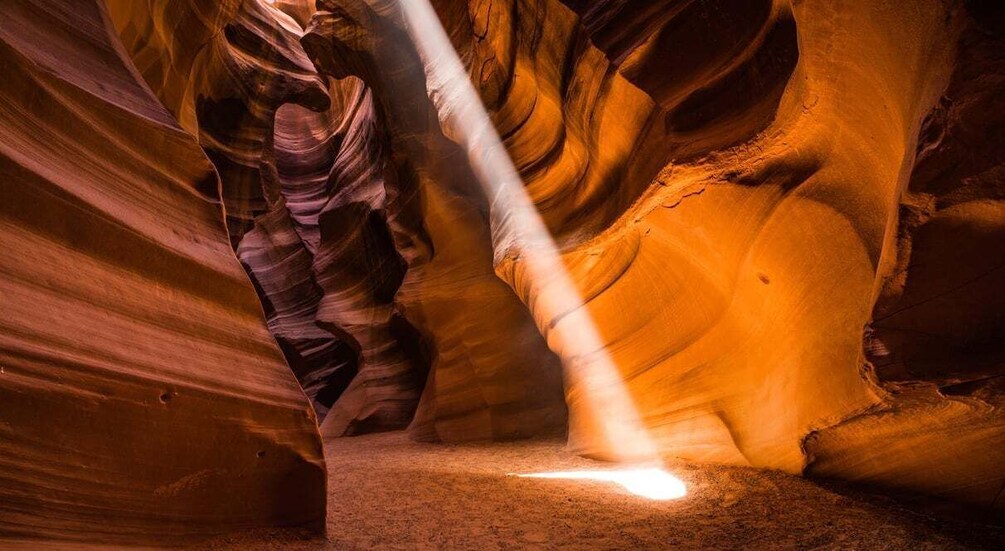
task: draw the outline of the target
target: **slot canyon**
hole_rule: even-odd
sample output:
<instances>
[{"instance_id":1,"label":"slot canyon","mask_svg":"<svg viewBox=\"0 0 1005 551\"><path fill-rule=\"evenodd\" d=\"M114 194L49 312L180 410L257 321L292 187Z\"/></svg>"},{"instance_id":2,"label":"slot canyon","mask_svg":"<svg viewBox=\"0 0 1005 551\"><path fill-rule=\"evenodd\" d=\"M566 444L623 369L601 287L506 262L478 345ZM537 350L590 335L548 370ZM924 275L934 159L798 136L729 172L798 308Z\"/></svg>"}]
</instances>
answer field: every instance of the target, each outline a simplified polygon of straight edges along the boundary
<instances>
[{"instance_id":1,"label":"slot canyon","mask_svg":"<svg viewBox=\"0 0 1005 551\"><path fill-rule=\"evenodd\" d=\"M1005 549L1005 99L1005 4L997 0L0 0L0 548L411 549Z\"/></svg>"}]
</instances>

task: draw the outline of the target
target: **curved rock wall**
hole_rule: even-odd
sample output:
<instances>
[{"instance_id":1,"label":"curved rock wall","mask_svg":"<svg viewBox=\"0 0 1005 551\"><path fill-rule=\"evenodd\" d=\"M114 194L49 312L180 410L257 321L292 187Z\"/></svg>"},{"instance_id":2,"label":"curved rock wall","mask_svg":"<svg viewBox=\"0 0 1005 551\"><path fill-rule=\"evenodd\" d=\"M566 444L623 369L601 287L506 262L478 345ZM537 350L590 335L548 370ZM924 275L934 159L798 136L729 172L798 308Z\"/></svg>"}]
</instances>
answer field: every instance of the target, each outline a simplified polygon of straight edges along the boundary
<instances>
[{"instance_id":1,"label":"curved rock wall","mask_svg":"<svg viewBox=\"0 0 1005 551\"><path fill-rule=\"evenodd\" d=\"M889 395L884 408L871 415L862 416L814 436L808 449L819 458L809 467L813 473L868 482L876 485L905 487L1003 508L1005 452L1005 398L1002 374L1005 363L1005 306L1001 291L1005 282L1005 195L1001 127L1004 116L995 104L1005 82L1005 29L989 4L968 2L966 15L957 13L960 29L950 81L923 122L906 190L900 198L896 235L896 258L883 274L883 286L865 333L865 354ZM877 447L871 443L881 439L889 444Z\"/></svg>"},{"instance_id":2,"label":"curved rock wall","mask_svg":"<svg viewBox=\"0 0 1005 551\"><path fill-rule=\"evenodd\" d=\"M276 112L287 102L326 112L332 107L327 88L299 46L299 25L284 13L256 0L218 3L193 3L185 1L111 2L112 17L130 55L165 104L199 140L219 172L231 242L262 297L270 327L296 376L322 417L360 369L357 345L347 334L320 327L315 316L324 293L313 270L316 245L301 236L284 191L277 162L275 126ZM173 39L177 34L188 37L183 44Z\"/></svg>"},{"instance_id":3,"label":"curved rock wall","mask_svg":"<svg viewBox=\"0 0 1005 551\"><path fill-rule=\"evenodd\" d=\"M412 426L416 437L426 439L508 438L555 430L564 423L560 368L517 299L493 273L483 199L474 196L470 179L457 171L448 149L455 147L437 133L418 65L399 71L403 77L392 83L358 72L335 63L321 69L332 78L326 91L299 44L297 20L303 21L312 11L306 5L286 2L270 6L256 0L211 6L184 2L113 2L113 18L136 64L167 105L199 139L220 173L232 243L261 294L271 328L319 415L324 416L323 433L337 436ZM374 101L370 87L396 90L395 102ZM416 170L418 156L441 163L431 176ZM169 39L182 27L191 28L189 43L183 48ZM448 191L442 199L432 199L431 182ZM160 40L141 40L151 27ZM443 144L426 153L427 139ZM384 59L399 66L410 57Z\"/></svg>"},{"instance_id":4,"label":"curved rock wall","mask_svg":"<svg viewBox=\"0 0 1005 551\"><path fill-rule=\"evenodd\" d=\"M277 115L275 145L282 189L293 220L312 259L312 274L320 296L311 322L352 342L358 357L359 372L340 395L323 423L323 433L338 436L406 427L414 414L427 368L418 335L403 317L394 299L408 266L396 250L393 232L398 204L414 200L414 193L404 193L400 202L385 174L385 141L379 130L379 119L368 89L354 78L333 84L332 93L335 105L331 112L318 114L293 105L284 106Z\"/></svg>"},{"instance_id":5,"label":"curved rock wall","mask_svg":"<svg viewBox=\"0 0 1005 551\"><path fill-rule=\"evenodd\" d=\"M996 154L987 150L976 163L959 155L945 135L965 143L990 135L993 121L951 125L996 92L995 62L1002 54L991 29L974 30L973 6L931 1L908 7L892 2L640 2L525 1L433 2L539 211L565 247L565 260L640 411L665 454L846 478L992 505L1002 485L1001 418L996 382L1000 374L995 258L999 257ZM314 62L333 75L343 70L377 82L386 72L400 77L393 86L372 85L379 101L417 106L423 102L401 92L412 52L393 2L322 2L303 41ZM535 310L536 292L520 261L505 259L495 269L530 308L546 338L560 323ZM571 446L585 454L615 455L580 419L586 405L579 394L569 394ZM903 276L913 254L935 254L940 243L955 261L925 263L937 271ZM892 325L906 299L913 323L942 323L941 337ZM399 148L427 171L448 154ZM416 75L440 109L450 109L451 98L424 75ZM949 392L932 385L939 370L968 373L951 379ZM451 189L473 189L458 160ZM423 108L411 108L399 118L424 129ZM870 364L875 350L897 357L893 366ZM424 221L431 235L441 223L427 215Z\"/></svg>"},{"instance_id":6,"label":"curved rock wall","mask_svg":"<svg viewBox=\"0 0 1005 551\"><path fill-rule=\"evenodd\" d=\"M935 2L911 12L894 3L847 2L826 6L796 3L793 11L799 37L799 60L770 126L750 143L693 161L670 163L640 201L605 234L572 250L566 259L590 298L588 305L654 434L667 454L763 466L856 480L995 506L1003 483L1002 411L998 386L1001 347L994 266L1003 249L996 212L1002 181L994 175L995 153L977 154L978 162L960 158L945 135L943 105L927 116L944 92L958 115L996 89L993 73L1003 48L969 29L964 8ZM920 382L932 379L917 363L908 377L893 376L894 366L879 366L879 378L863 353L862 334L871 319L870 339L898 357L912 356L947 371L978 363L984 368L952 381L977 383L948 392ZM994 136L981 127L991 121L950 125L949 133ZM573 422L571 440L584 451L598 453L593 435L577 433ZM953 250L952 256L917 260L940 242ZM944 214L928 219L913 212L919 203ZM953 331L919 327L926 314ZM503 270L509 281L521 282L519 265Z\"/></svg>"},{"instance_id":7,"label":"curved rock wall","mask_svg":"<svg viewBox=\"0 0 1005 551\"><path fill-rule=\"evenodd\" d=\"M325 469L315 415L269 334L253 290L228 245L218 193L219 180L196 141L183 130L142 81L119 44L103 3L86 0L11 1L4 3L0 20L0 61L4 74L0 95L0 279L0 489L0 538L99 542L105 544L166 544L234 529L324 522Z\"/></svg>"},{"instance_id":8,"label":"curved rock wall","mask_svg":"<svg viewBox=\"0 0 1005 551\"><path fill-rule=\"evenodd\" d=\"M182 533L319 518L324 486L313 415L261 325L260 312L225 243L228 239L256 288L275 339L331 437L407 427L416 439L505 439L568 428L571 448L597 457L618 455L586 420L589 398L563 388L560 363L577 361L552 338L563 322L544 311L525 264L492 233L500 208L484 196L454 130L441 123L451 102L415 49L394 0L258 1L108 0L108 6L51 0L43 3L12 2L0 24L4 65L2 238L14 254L1 261L6 333L0 339L0 430L17 461L0 468L13 500L0 501L0 528L11 534L87 539L83 518L128 490L130 512L111 528L122 542L151 526L186 526ZM592 0L436 0L432 1L541 217L561 246L564 261L639 412L663 454L848 479L998 508L1005 506L1001 266L1005 261L1000 96L1005 55L1001 8L984 1ZM152 464L125 465L98 428L107 413ZM102 475L78 474L70 494L57 494L44 480L67 469L44 458L63 457ZM230 454L191 455L225 437ZM226 512L212 525L194 518L211 506ZM240 503L219 498L238 479ZM49 411L58 425L38 422L38 410ZM139 471L164 478L135 481ZM17 426L39 428L27 438Z\"/></svg>"},{"instance_id":9,"label":"curved rock wall","mask_svg":"<svg viewBox=\"0 0 1005 551\"><path fill-rule=\"evenodd\" d=\"M422 67L392 13L372 8L364 2L321 3L302 41L321 72L334 78L359 77L372 91L381 131L385 137L386 190L400 201L414 194L416 202L412 207L397 207L392 225L396 245L409 267L394 300L406 320L419 332L430 358L429 375L410 429L416 438L433 440L500 439L531 435L560 428L565 420L559 365L532 324L532 320L512 292L494 275L486 202L464 160L463 152L443 135L426 92ZM326 420L322 430L326 433L338 426Z\"/></svg>"}]
</instances>

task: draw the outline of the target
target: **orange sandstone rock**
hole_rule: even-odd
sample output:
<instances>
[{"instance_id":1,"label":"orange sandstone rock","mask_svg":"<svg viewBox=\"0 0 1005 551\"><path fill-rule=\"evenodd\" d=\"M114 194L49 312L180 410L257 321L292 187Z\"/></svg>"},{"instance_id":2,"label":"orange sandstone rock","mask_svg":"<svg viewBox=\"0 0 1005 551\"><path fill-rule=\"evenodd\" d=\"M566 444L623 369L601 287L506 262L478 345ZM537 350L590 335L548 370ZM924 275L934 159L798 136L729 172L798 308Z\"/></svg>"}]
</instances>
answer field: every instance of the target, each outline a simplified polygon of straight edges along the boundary
<instances>
[{"instance_id":1,"label":"orange sandstone rock","mask_svg":"<svg viewBox=\"0 0 1005 551\"><path fill-rule=\"evenodd\" d=\"M584 360L554 337L568 320L541 307L542 288L498 230L507 213L483 192L445 112L464 99L447 95L410 40L397 0L231 1L146 0L99 3L48 0L2 7L0 56L8 73L0 100L2 182L0 286L5 316L0 321L0 450L17 459L0 465L0 531L21 536L96 540L87 518L113 511L107 541L141 541L321 518L324 484L314 410L326 438L407 427L421 440L508 439L568 428L572 451L615 458L620 443L602 435L603 409L562 379L561 365ZM552 235L623 384L662 455L846 479L1001 510L1005 505L1005 417L1003 413L1005 220L1001 92L1005 83L1005 18L993 1L800 0L432 0L434 6L530 197ZM262 324L261 311L232 254L245 266L292 376Z\"/></svg>"},{"instance_id":2,"label":"orange sandstone rock","mask_svg":"<svg viewBox=\"0 0 1005 551\"><path fill-rule=\"evenodd\" d=\"M229 248L217 191L219 181L204 153L144 84L118 42L103 2L54 0L4 2L0 19L0 60L5 72L0 90L0 304L0 537L125 544L165 544L235 529L324 522L325 467L314 413L267 331L256 295Z\"/></svg>"}]
</instances>

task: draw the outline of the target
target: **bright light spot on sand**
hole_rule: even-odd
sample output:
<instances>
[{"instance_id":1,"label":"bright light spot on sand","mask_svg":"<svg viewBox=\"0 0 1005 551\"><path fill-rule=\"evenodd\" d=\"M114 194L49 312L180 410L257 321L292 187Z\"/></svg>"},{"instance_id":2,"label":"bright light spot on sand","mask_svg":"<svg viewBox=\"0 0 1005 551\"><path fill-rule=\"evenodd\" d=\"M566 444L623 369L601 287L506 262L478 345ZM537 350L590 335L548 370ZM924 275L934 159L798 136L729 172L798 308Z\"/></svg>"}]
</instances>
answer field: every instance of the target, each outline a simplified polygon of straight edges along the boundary
<instances>
[{"instance_id":1,"label":"bright light spot on sand","mask_svg":"<svg viewBox=\"0 0 1005 551\"><path fill-rule=\"evenodd\" d=\"M584 480L616 483L635 495L649 499L662 501L683 498L686 494L686 486L681 480L661 469L655 468L640 468L638 469L599 471L576 471L521 474L510 473L522 478L534 478L576 480Z\"/></svg>"}]
</instances>

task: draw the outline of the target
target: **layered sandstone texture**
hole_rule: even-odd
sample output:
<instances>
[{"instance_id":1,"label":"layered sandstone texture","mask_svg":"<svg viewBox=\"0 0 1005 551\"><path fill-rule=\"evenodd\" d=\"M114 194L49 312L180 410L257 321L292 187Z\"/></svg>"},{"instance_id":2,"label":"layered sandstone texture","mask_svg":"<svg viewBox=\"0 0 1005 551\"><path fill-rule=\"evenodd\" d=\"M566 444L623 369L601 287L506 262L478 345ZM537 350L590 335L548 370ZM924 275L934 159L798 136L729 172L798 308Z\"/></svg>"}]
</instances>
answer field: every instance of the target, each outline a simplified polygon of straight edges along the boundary
<instances>
[{"instance_id":1,"label":"layered sandstone texture","mask_svg":"<svg viewBox=\"0 0 1005 551\"><path fill-rule=\"evenodd\" d=\"M99 530L86 519L113 515L109 538L317 520L323 513L324 482L315 412L325 438L404 428L419 441L502 440L568 429L570 449L589 456L616 457L620 442L599 430L605 406L563 379L563 367L588 364L599 354L609 359L661 454L839 478L1005 511L1005 141L999 97L1005 89L1005 18L999 3L987 0L431 0L442 24L600 334L597 351L567 347L573 318L547 309L549 287L532 277L524 242L505 240L506 205L487 194L449 114L471 108L443 80L444 64L414 43L426 33L401 12L405 0L49 0L15 1L1 7L3 179L0 338L0 446L13 460L0 459L0 532L86 540Z\"/></svg>"},{"instance_id":2,"label":"layered sandstone texture","mask_svg":"<svg viewBox=\"0 0 1005 551\"><path fill-rule=\"evenodd\" d=\"M633 3L577 0L443 2L433 3L539 213L562 248L563 258L621 378L662 453L685 458L766 467L848 479L1000 509L1005 478L1005 414L1002 410L1003 330L1000 271L1005 250L998 110L990 104L1001 89L1002 42L1000 9L991 3L925 2L658 1ZM424 226L432 236L445 221L429 216L440 197L463 197L490 221L505 218L504 207L482 198L472 170L442 137L460 144L464 129L449 128L449 113L467 107L437 77L439 59L425 58L410 40L420 35L395 2L321 0L301 43L320 70L334 78L357 77L372 89L376 102L397 115L386 118L392 153L419 167ZM498 239L492 243L496 274L515 291L565 365L588 361L582 350L562 349L556 336L570 320L540 307L547 302L520 253ZM618 456L618 442L602 436L589 395L567 388L571 448L600 457ZM425 99L441 115L430 125ZM433 359L430 383L442 373ZM420 135L421 150L408 147Z\"/></svg>"},{"instance_id":3,"label":"layered sandstone texture","mask_svg":"<svg viewBox=\"0 0 1005 551\"><path fill-rule=\"evenodd\" d=\"M337 436L408 427L420 439L506 439L562 429L565 419L560 366L515 294L494 273L484 200L470 197L473 182L463 165L461 151L439 132L423 79L423 70L400 30L377 48L357 52L364 58L314 66L300 43L302 26L333 21L323 14L314 19L311 3L238 1L210 3L110 1L112 18L129 54L151 87L191 134L196 135L220 174L231 242L261 295L271 329L323 421L323 434ZM333 32L358 32L348 18L334 20ZM340 15L361 5L333 6Z\"/></svg>"},{"instance_id":4,"label":"layered sandstone texture","mask_svg":"<svg viewBox=\"0 0 1005 551\"><path fill-rule=\"evenodd\" d=\"M324 522L325 469L315 415L267 329L254 289L230 249L218 194L219 180L208 158L147 87L122 48L103 3L91 0L8 1L0 7L0 206L0 486L0 539L84 540L105 543L168 543L239 528Z\"/></svg>"}]
</instances>

